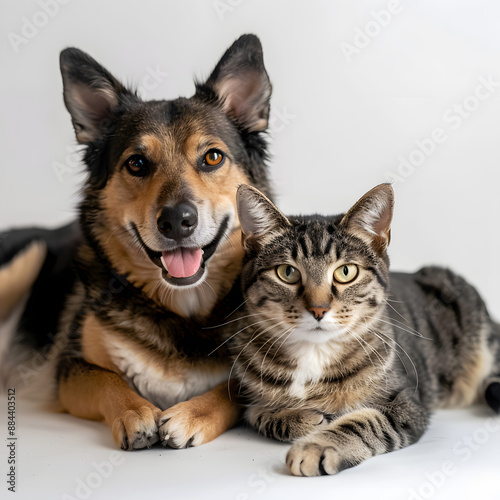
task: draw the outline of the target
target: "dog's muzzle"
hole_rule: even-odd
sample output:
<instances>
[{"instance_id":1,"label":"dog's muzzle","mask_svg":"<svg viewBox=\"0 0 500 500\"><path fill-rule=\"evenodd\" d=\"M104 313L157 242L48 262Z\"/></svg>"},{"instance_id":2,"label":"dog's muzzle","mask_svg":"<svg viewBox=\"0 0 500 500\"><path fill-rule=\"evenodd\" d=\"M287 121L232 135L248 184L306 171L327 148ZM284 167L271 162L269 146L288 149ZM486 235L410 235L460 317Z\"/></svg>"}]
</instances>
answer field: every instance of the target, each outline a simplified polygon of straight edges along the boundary
<instances>
[{"instance_id":1,"label":"dog's muzzle","mask_svg":"<svg viewBox=\"0 0 500 500\"><path fill-rule=\"evenodd\" d=\"M138 230L136 225L132 222L132 229L139 242L153 263L162 269L162 276L165 281L171 285L180 287L194 285L201 281L205 274L205 266L208 261L214 254L219 244L227 231L229 223L229 216L226 216L223 220L215 237L212 242L202 248L192 247L188 247L180 245L172 249L161 251L161 252L150 249L144 242ZM174 231L179 235L184 230L180 228L184 219L176 218L179 222L176 230L168 228L168 224L171 224L172 218L165 217L161 222L164 229L162 232L166 235ZM158 226L160 230L160 220L164 212L164 210L158 219ZM176 241L183 241L180 237ZM175 239L168 235L167 238Z\"/></svg>"}]
</instances>

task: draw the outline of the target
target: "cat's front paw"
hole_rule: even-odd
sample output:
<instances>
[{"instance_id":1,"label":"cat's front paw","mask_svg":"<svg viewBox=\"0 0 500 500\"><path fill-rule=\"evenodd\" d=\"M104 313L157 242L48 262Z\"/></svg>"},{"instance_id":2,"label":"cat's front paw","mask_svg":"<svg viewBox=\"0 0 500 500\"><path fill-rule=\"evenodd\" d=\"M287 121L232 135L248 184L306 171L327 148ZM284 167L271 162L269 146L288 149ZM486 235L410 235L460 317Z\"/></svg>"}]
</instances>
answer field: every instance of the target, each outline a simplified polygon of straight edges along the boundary
<instances>
[{"instance_id":1,"label":"cat's front paw","mask_svg":"<svg viewBox=\"0 0 500 500\"><path fill-rule=\"evenodd\" d=\"M266 436L282 441L292 441L307 435L315 431L325 428L333 419L332 415L322 413L316 410L306 409L274 409L272 410L255 407L250 407L246 413L246 417L250 424L260 432Z\"/></svg>"},{"instance_id":2,"label":"cat's front paw","mask_svg":"<svg viewBox=\"0 0 500 500\"><path fill-rule=\"evenodd\" d=\"M325 445L318 442L310 441L302 441L294 444L287 453L286 462L287 466L293 475L298 476L305 476L309 477L313 476L330 475L336 474L349 466L343 466L340 456L337 452L334 447Z\"/></svg>"}]
</instances>

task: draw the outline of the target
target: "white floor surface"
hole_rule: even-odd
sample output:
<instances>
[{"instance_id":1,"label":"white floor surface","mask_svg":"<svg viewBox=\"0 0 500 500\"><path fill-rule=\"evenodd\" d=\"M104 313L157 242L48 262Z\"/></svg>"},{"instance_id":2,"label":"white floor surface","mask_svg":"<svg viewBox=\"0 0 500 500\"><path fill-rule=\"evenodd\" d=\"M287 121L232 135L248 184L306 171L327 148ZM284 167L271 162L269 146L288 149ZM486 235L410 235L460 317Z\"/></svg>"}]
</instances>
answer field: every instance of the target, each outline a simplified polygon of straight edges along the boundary
<instances>
[{"instance_id":1,"label":"white floor surface","mask_svg":"<svg viewBox=\"0 0 500 500\"><path fill-rule=\"evenodd\" d=\"M429 429L420 442L406 449L372 459L357 467L334 476L314 478L301 478L290 476L283 464L288 445L268 440L243 427L235 428L214 441L201 447L182 450L165 449L158 447L143 451L125 452L116 449L109 428L103 423L81 420L65 414L56 414L40 409L31 402L16 400L16 494L9 493L6 479L10 449L2 445L0 499L14 498L18 500L131 499L194 499L215 500L344 498L350 500L371 498L387 500L452 499L496 500L500 498L500 418L494 417L485 408L477 407L459 410L442 410L435 415ZM0 407L2 442L7 443L7 398L3 394Z\"/></svg>"}]
</instances>

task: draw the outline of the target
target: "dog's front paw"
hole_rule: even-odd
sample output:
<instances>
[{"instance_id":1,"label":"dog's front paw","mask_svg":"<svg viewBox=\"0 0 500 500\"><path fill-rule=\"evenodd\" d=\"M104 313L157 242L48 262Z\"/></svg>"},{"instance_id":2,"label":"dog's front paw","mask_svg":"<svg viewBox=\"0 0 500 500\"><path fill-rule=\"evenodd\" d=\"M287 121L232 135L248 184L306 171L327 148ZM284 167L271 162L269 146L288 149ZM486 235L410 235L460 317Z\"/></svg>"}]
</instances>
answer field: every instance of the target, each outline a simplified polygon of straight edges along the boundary
<instances>
[{"instance_id":1,"label":"dog's front paw","mask_svg":"<svg viewBox=\"0 0 500 500\"><path fill-rule=\"evenodd\" d=\"M326 446L314 441L301 440L293 445L287 454L286 463L292 474L298 476L310 476L331 475L341 471L342 467L340 456L332 446Z\"/></svg>"},{"instance_id":2,"label":"dog's front paw","mask_svg":"<svg viewBox=\"0 0 500 500\"><path fill-rule=\"evenodd\" d=\"M146 448L150 447L159 440L158 429L157 422L162 411L158 409L153 409L148 406L142 406L135 409L128 409L120 416L115 419L112 425L112 434L114 439L118 446L125 450L130 450Z\"/></svg>"},{"instance_id":3,"label":"dog's front paw","mask_svg":"<svg viewBox=\"0 0 500 500\"><path fill-rule=\"evenodd\" d=\"M213 426L213 419L215 416L209 411L200 411L201 409L197 407L195 399L179 403L168 409L163 412L160 418L159 425L159 435L163 446L168 446L174 448L184 448L201 445L213 439L210 431Z\"/></svg>"}]
</instances>

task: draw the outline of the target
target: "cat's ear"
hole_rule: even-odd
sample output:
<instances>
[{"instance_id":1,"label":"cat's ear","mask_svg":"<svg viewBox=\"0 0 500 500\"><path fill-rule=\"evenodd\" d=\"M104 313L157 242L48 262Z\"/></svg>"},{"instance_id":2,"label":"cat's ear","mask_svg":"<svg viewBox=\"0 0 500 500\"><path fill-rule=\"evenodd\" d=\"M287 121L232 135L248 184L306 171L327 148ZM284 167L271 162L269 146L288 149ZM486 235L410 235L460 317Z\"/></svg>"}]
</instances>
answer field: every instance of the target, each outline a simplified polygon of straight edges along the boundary
<instances>
[{"instance_id":1,"label":"cat's ear","mask_svg":"<svg viewBox=\"0 0 500 500\"><path fill-rule=\"evenodd\" d=\"M240 37L224 54L205 84L197 84L198 94L208 90L214 94L220 102L225 113L243 128L250 132L266 130L268 124L270 105L270 99L272 87L264 65L262 47L258 38L254 35L247 34Z\"/></svg>"},{"instance_id":2,"label":"cat's ear","mask_svg":"<svg viewBox=\"0 0 500 500\"><path fill-rule=\"evenodd\" d=\"M389 244L390 240L390 228L392 220L394 204L394 192L390 184L381 184L368 192L347 212L340 222L340 226L345 228L349 232L371 245L377 253L383 253Z\"/></svg>"},{"instance_id":3,"label":"cat's ear","mask_svg":"<svg viewBox=\"0 0 500 500\"><path fill-rule=\"evenodd\" d=\"M255 248L255 246L260 246L291 225L288 220L271 201L255 188L247 185L240 185L237 191L236 199L238 212L242 233L242 244L245 249Z\"/></svg>"},{"instance_id":4,"label":"cat's ear","mask_svg":"<svg viewBox=\"0 0 500 500\"><path fill-rule=\"evenodd\" d=\"M128 90L102 66L86 53L76 48L67 48L60 53L60 66L63 82L63 92L65 105L70 113L78 142L85 144L91 143L109 131L113 116L121 101L125 97L140 100L133 93Z\"/></svg>"}]
</instances>

